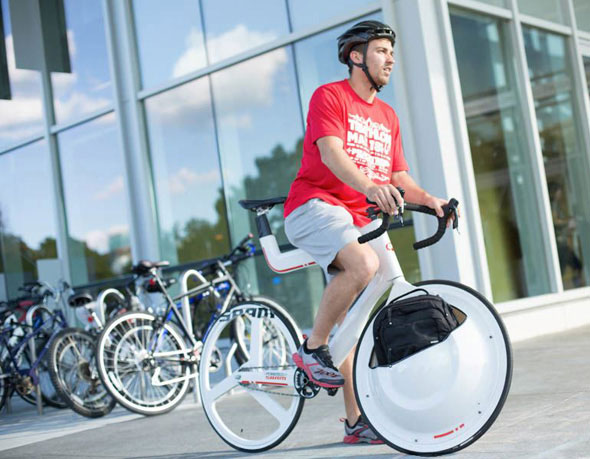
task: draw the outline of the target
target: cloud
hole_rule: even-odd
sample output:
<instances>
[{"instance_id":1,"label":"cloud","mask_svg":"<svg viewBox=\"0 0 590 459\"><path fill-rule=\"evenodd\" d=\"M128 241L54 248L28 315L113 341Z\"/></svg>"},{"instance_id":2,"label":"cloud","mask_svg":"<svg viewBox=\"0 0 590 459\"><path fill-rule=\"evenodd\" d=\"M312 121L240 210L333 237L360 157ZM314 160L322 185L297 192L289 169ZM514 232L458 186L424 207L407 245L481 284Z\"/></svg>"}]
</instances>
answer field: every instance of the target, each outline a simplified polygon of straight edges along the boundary
<instances>
[{"instance_id":1,"label":"cloud","mask_svg":"<svg viewBox=\"0 0 590 459\"><path fill-rule=\"evenodd\" d=\"M233 28L216 37L211 37L207 40L209 53L214 61L219 61L235 55L245 50L254 48L260 45L268 42L276 38L276 34L268 32L251 31L243 24L238 24Z\"/></svg>"},{"instance_id":2,"label":"cloud","mask_svg":"<svg viewBox=\"0 0 590 459\"><path fill-rule=\"evenodd\" d=\"M124 183L123 176L117 176L114 181L109 184L102 190L94 194L93 199L99 201L103 201L111 198L118 195L123 192L124 188Z\"/></svg>"},{"instance_id":3,"label":"cloud","mask_svg":"<svg viewBox=\"0 0 590 459\"><path fill-rule=\"evenodd\" d=\"M114 225L106 230L94 230L87 233L83 238L88 247L100 253L105 253L109 251L109 243L112 237L129 234L129 229L128 225Z\"/></svg>"},{"instance_id":4,"label":"cloud","mask_svg":"<svg viewBox=\"0 0 590 459\"><path fill-rule=\"evenodd\" d=\"M67 97L55 100L54 105L58 121L68 121L77 118L85 114L89 114L107 106L111 101L110 99L97 97L92 97L80 92L74 91Z\"/></svg>"},{"instance_id":5,"label":"cloud","mask_svg":"<svg viewBox=\"0 0 590 459\"><path fill-rule=\"evenodd\" d=\"M176 195L181 194L187 191L187 189L196 184L200 186L207 185L217 185L220 181L218 170L213 170L199 174L185 167L183 167L174 174L168 177L165 182L171 194Z\"/></svg>"},{"instance_id":6,"label":"cloud","mask_svg":"<svg viewBox=\"0 0 590 459\"><path fill-rule=\"evenodd\" d=\"M235 126L249 126L251 121L249 115L243 114L236 115L235 111L242 109L251 109L272 104L272 92L276 74L285 66L288 60L287 51L282 48L236 65L213 74L214 95L217 107L227 108L228 116L223 113L220 121L230 123ZM192 122L195 114L202 111L209 116L210 93L205 80L198 80L158 96L157 103L150 104L150 109L166 123ZM253 48L274 38L274 34L251 31L241 24L222 34L209 40L209 51L219 60L233 55L247 48ZM204 51L199 30L192 28L185 42L190 46L176 62L172 76L176 77L199 68Z\"/></svg>"},{"instance_id":7,"label":"cloud","mask_svg":"<svg viewBox=\"0 0 590 459\"><path fill-rule=\"evenodd\" d=\"M15 59L12 35L7 35L5 39L9 75L12 93L12 100L0 100L0 136L5 144L14 143L41 133L41 126L43 118L42 89L39 71L17 69ZM91 97L73 89L78 81L78 73L52 73L52 84L55 94L71 93L56 100L54 105L58 120L70 120L97 110L112 102L109 98ZM74 33L71 29L67 31L68 46L71 58L75 57L77 49Z\"/></svg>"},{"instance_id":8,"label":"cloud","mask_svg":"<svg viewBox=\"0 0 590 459\"><path fill-rule=\"evenodd\" d=\"M41 124L43 113L43 106L40 98L29 97L20 99L17 106L10 106L10 101L0 101L0 136L3 140L7 140L11 143L16 143L18 140L42 133L42 128Z\"/></svg>"},{"instance_id":9,"label":"cloud","mask_svg":"<svg viewBox=\"0 0 590 459\"><path fill-rule=\"evenodd\" d=\"M206 62L206 58L203 40L201 32L194 27L193 26L185 40L185 42L187 49L176 62L173 69L172 77L176 78L184 75L199 68L204 66Z\"/></svg>"}]
</instances>

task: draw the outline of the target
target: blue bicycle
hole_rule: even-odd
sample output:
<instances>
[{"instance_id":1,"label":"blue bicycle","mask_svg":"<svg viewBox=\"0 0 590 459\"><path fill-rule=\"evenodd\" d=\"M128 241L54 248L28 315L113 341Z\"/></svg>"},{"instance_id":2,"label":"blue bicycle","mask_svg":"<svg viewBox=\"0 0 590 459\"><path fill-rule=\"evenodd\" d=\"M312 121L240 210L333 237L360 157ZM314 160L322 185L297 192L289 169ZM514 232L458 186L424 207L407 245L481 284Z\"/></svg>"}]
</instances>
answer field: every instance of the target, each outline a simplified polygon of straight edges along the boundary
<instances>
[{"instance_id":1,"label":"blue bicycle","mask_svg":"<svg viewBox=\"0 0 590 459\"><path fill-rule=\"evenodd\" d=\"M47 299L53 296L58 300L61 292L57 292L45 283L37 282L25 284L24 288L30 295L24 299L19 299L11 303L6 303L2 313L3 325L0 331L0 410L9 397L16 393L27 402L36 404L36 387L40 386L43 403L61 408L66 406L56 392L50 378L46 360L46 356L54 337L68 325L62 311L51 311L46 305ZM34 345L34 352L30 347Z\"/></svg>"}]
</instances>

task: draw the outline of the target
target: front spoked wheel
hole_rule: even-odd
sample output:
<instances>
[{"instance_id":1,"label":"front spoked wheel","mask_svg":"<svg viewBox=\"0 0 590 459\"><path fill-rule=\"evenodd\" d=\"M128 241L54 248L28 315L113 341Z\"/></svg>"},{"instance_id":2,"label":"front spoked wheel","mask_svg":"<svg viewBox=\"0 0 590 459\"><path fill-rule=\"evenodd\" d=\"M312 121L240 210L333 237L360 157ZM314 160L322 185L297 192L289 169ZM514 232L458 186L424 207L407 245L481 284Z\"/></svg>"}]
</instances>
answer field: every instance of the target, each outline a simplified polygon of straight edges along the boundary
<instances>
[{"instance_id":1,"label":"front spoked wheel","mask_svg":"<svg viewBox=\"0 0 590 459\"><path fill-rule=\"evenodd\" d=\"M115 399L107 392L98 375L95 356L95 336L81 329L73 328L63 329L54 339L49 352L50 371L51 379L58 393L71 409L84 416L94 418L103 416L111 412L116 404Z\"/></svg>"},{"instance_id":2,"label":"front spoked wheel","mask_svg":"<svg viewBox=\"0 0 590 459\"><path fill-rule=\"evenodd\" d=\"M98 339L96 357L99 376L108 391L121 405L134 412L145 415L153 415L165 413L176 407L182 400L188 389L191 370L195 370L195 364L178 329L172 323L157 325L155 316L149 313L137 312L130 312L118 316L105 327Z\"/></svg>"},{"instance_id":3,"label":"front spoked wheel","mask_svg":"<svg viewBox=\"0 0 590 459\"><path fill-rule=\"evenodd\" d=\"M266 303L250 301L235 305L215 321L209 332L204 344L199 367L200 392L204 410L211 425L220 437L233 448L248 452L264 451L281 443L296 425L302 410L304 399L299 396L294 387L295 366L291 357L301 344L301 336L294 322L282 308ZM229 338L235 331L241 338L241 344ZM246 351L239 359L236 353L239 346L244 346ZM236 327L236 321L241 324L230 334L231 327ZM221 358L221 368L214 363Z\"/></svg>"},{"instance_id":4,"label":"front spoked wheel","mask_svg":"<svg viewBox=\"0 0 590 459\"><path fill-rule=\"evenodd\" d=\"M355 394L364 417L375 431L392 447L404 453L431 456L456 452L473 443L489 429L501 411L509 391L512 375L512 357L510 341L501 319L491 303L475 291L458 283L446 281L428 281L419 284L432 294L437 294L464 314L463 322L447 339L390 366L377 367L373 350L374 346L373 329L376 313L365 327L357 348L354 365Z\"/></svg>"}]
</instances>

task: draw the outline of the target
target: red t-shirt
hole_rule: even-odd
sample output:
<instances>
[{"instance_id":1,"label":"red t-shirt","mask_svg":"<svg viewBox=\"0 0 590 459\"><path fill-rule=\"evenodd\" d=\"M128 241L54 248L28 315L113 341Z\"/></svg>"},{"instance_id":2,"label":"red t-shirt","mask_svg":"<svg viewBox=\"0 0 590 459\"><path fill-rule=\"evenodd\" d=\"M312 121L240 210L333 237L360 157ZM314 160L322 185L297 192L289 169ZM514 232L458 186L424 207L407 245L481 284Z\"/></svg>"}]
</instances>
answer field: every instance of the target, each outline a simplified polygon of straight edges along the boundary
<instances>
[{"instance_id":1,"label":"red t-shirt","mask_svg":"<svg viewBox=\"0 0 590 459\"><path fill-rule=\"evenodd\" d=\"M409 170L403 153L398 119L393 109L386 103L376 98L371 105L356 94L346 79L319 87L314 93L310 101L301 167L290 189L284 208L285 217L296 208L313 198L319 198L328 203L341 206L349 211L356 226L363 226L370 221L366 215L367 204L365 195L355 190L338 179L321 160L320 152L316 142L320 137L335 136L343 140L345 150L360 170L377 184L385 184L390 183L392 171Z\"/></svg>"}]
</instances>

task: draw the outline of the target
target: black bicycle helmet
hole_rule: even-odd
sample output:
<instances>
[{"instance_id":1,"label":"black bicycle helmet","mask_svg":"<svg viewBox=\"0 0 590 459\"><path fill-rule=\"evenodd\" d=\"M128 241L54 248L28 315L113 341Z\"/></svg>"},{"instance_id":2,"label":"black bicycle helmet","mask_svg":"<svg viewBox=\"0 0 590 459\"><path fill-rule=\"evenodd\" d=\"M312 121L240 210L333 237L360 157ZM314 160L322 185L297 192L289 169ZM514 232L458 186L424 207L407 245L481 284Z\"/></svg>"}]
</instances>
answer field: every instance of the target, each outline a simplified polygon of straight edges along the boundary
<instances>
[{"instance_id":1,"label":"black bicycle helmet","mask_svg":"<svg viewBox=\"0 0 590 459\"><path fill-rule=\"evenodd\" d=\"M338 37L338 57L340 62L349 66L354 65L362 69L372 85L373 88L380 92L382 85L377 85L369 73L366 63L366 52L370 41L375 39L386 38L390 40L393 47L395 44L396 34L389 26L378 21L371 20L369 21L363 21L356 24ZM350 53L353 47L360 44L364 44L363 57L363 63L359 64L355 63L350 60Z\"/></svg>"}]
</instances>

